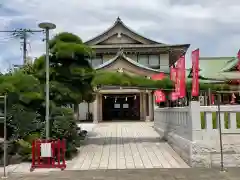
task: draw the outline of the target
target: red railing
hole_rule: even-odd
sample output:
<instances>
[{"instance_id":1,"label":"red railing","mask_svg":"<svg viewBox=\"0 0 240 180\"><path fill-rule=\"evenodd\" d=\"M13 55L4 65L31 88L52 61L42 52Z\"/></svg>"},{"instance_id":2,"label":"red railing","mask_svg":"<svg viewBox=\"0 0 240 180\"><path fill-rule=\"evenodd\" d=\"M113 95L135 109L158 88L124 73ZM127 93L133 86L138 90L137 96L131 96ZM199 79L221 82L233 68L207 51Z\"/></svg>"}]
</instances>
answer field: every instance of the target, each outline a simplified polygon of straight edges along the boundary
<instances>
[{"instance_id":1,"label":"red railing","mask_svg":"<svg viewBox=\"0 0 240 180\"><path fill-rule=\"evenodd\" d=\"M32 164L30 170L31 171L32 171L37 168L59 168L63 171L66 167L65 158L66 144L65 140L34 140L32 144ZM44 148L45 146L45 150Z\"/></svg>"}]
</instances>

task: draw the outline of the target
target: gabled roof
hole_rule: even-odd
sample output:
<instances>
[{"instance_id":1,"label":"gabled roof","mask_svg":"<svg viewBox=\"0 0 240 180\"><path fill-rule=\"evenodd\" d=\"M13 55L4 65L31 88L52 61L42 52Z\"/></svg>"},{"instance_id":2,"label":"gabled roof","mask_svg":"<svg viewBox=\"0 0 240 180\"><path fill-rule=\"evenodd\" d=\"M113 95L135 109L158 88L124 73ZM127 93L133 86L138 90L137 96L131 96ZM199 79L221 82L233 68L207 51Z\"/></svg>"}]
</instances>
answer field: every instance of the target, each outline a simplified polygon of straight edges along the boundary
<instances>
[{"instance_id":1,"label":"gabled roof","mask_svg":"<svg viewBox=\"0 0 240 180\"><path fill-rule=\"evenodd\" d=\"M235 57L200 57L199 62L200 70L199 74L199 78L203 80L208 80L212 82L215 80L216 81L223 81L231 79L231 80L240 78L240 72L236 71L231 71L237 64L238 63L238 59ZM188 76L191 72L191 69L190 72L188 69ZM188 77L191 78L191 76Z\"/></svg>"},{"instance_id":2,"label":"gabled roof","mask_svg":"<svg viewBox=\"0 0 240 180\"><path fill-rule=\"evenodd\" d=\"M120 58L121 58L131 64L140 68L151 71L156 72L163 72L163 71L151 68L143 65L137 62L126 56L123 52L124 51L119 51L116 56L102 64L94 68L97 70L99 70L110 65L116 61ZM170 72L165 72L164 70L164 73L168 73Z\"/></svg>"},{"instance_id":3,"label":"gabled roof","mask_svg":"<svg viewBox=\"0 0 240 180\"><path fill-rule=\"evenodd\" d=\"M236 57L234 57L226 63L225 67L223 67L222 71L221 69L222 72L227 72L231 70L232 69L237 66L238 62L238 58Z\"/></svg>"},{"instance_id":4,"label":"gabled roof","mask_svg":"<svg viewBox=\"0 0 240 180\"><path fill-rule=\"evenodd\" d=\"M147 44L143 42L146 41L148 45L149 44L163 44L149 39L139 34L133 30L131 29L123 23L121 19L118 17L114 24L112 26L102 33L91 39L85 42L85 44L91 45L95 45L98 44L103 41L111 37L113 34L109 33L116 27L119 26L121 27L132 34L139 37L141 39L145 41L141 41L137 40L138 41L142 44ZM98 43L93 43L96 42Z\"/></svg>"},{"instance_id":5,"label":"gabled roof","mask_svg":"<svg viewBox=\"0 0 240 180\"><path fill-rule=\"evenodd\" d=\"M203 77L208 78L221 78L216 76L218 76L218 73L222 72L223 69L226 68L227 64L233 59L235 58L233 57L200 57L199 61L199 65L201 70L199 74L200 75Z\"/></svg>"},{"instance_id":6,"label":"gabled roof","mask_svg":"<svg viewBox=\"0 0 240 180\"><path fill-rule=\"evenodd\" d=\"M184 48L188 49L190 45L191 44L172 44L174 45L168 44L122 44L121 47L124 48L141 48L139 47L148 48L167 48L165 47L174 48ZM93 45L90 47L95 48L99 48L97 49L106 48L110 48L108 49L115 48L119 48L119 44L113 44L109 45Z\"/></svg>"}]
</instances>

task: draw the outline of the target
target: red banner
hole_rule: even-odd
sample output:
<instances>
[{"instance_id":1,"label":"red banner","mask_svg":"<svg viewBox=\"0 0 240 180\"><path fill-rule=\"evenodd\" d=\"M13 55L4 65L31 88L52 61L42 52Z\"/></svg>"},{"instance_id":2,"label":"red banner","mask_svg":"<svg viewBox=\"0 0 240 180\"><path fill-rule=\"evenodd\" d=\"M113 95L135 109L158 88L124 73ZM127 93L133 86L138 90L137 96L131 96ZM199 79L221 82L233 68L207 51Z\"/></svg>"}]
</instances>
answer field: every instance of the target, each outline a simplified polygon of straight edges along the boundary
<instances>
[{"instance_id":1,"label":"red banner","mask_svg":"<svg viewBox=\"0 0 240 180\"><path fill-rule=\"evenodd\" d=\"M170 69L170 78L175 84L176 82L177 72L176 68L175 68L171 66Z\"/></svg>"},{"instance_id":2,"label":"red banner","mask_svg":"<svg viewBox=\"0 0 240 180\"><path fill-rule=\"evenodd\" d=\"M180 63L180 65L179 69L180 67L179 71L181 72L179 72L180 76L179 74L180 77L177 77L181 79L180 86L180 98L184 98L186 95L186 79L185 64L185 56L183 56L179 59Z\"/></svg>"},{"instance_id":3,"label":"red banner","mask_svg":"<svg viewBox=\"0 0 240 180\"><path fill-rule=\"evenodd\" d=\"M179 77L179 66L180 64L178 60L176 66L176 70L175 81L176 79L175 84L175 96L179 97L180 93L180 87L181 79Z\"/></svg>"},{"instance_id":4,"label":"red banner","mask_svg":"<svg viewBox=\"0 0 240 180\"><path fill-rule=\"evenodd\" d=\"M177 80L178 80L177 75L177 68L174 68L172 65L170 68L170 79L174 82L175 86L175 91L171 93L171 100L174 101L178 99L178 92L177 94L179 87L178 89L179 85L179 84Z\"/></svg>"},{"instance_id":5,"label":"red banner","mask_svg":"<svg viewBox=\"0 0 240 180\"><path fill-rule=\"evenodd\" d=\"M174 101L178 99L178 94L176 92L172 92L171 95L171 100Z\"/></svg>"},{"instance_id":6,"label":"red banner","mask_svg":"<svg viewBox=\"0 0 240 180\"><path fill-rule=\"evenodd\" d=\"M151 76L151 79L156 80L163 80L161 79L165 78L165 74L163 73L157 73L159 74L155 74Z\"/></svg>"},{"instance_id":7,"label":"red banner","mask_svg":"<svg viewBox=\"0 0 240 180\"><path fill-rule=\"evenodd\" d=\"M211 104L214 105L215 103L215 97L212 93L211 98Z\"/></svg>"},{"instance_id":8,"label":"red banner","mask_svg":"<svg viewBox=\"0 0 240 180\"><path fill-rule=\"evenodd\" d=\"M155 101L156 103L165 102L166 100L165 94L160 90L158 90L154 92L155 97Z\"/></svg>"},{"instance_id":9,"label":"red banner","mask_svg":"<svg viewBox=\"0 0 240 180\"><path fill-rule=\"evenodd\" d=\"M156 103L158 103L166 101L166 99L165 94L160 90L158 90L154 92L155 100ZM161 79L165 78L165 74L164 73L161 73L157 74L152 75L151 79L152 78L154 80L163 80Z\"/></svg>"},{"instance_id":10,"label":"red banner","mask_svg":"<svg viewBox=\"0 0 240 180\"><path fill-rule=\"evenodd\" d=\"M199 49L196 49L196 50L192 52L192 96L197 97L195 96L199 96Z\"/></svg>"},{"instance_id":11,"label":"red banner","mask_svg":"<svg viewBox=\"0 0 240 180\"><path fill-rule=\"evenodd\" d=\"M186 96L186 78L185 73L186 75L185 70L185 56L181 56L177 62L177 70L176 87L176 92L179 97L182 98Z\"/></svg>"},{"instance_id":12,"label":"red banner","mask_svg":"<svg viewBox=\"0 0 240 180\"><path fill-rule=\"evenodd\" d=\"M237 68L240 72L240 51L239 49L237 56L238 60Z\"/></svg>"}]
</instances>

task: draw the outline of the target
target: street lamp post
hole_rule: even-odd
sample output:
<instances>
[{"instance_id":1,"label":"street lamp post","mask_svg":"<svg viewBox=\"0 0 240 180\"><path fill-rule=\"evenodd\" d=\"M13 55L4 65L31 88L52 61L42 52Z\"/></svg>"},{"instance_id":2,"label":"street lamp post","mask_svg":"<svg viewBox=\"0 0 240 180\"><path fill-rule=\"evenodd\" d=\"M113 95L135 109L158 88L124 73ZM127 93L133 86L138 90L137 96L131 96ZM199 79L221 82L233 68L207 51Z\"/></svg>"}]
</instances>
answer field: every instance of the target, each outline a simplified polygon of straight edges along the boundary
<instances>
[{"instance_id":1,"label":"street lamp post","mask_svg":"<svg viewBox=\"0 0 240 180\"><path fill-rule=\"evenodd\" d=\"M3 99L4 100L3 104L4 102L4 107L3 112L4 116L2 117L0 117L0 119L4 119L4 156L3 163L4 167L3 172L4 170L3 175L3 177L1 178L6 179L7 177L6 167L7 163L7 97L6 95L4 96L0 96L0 99Z\"/></svg>"},{"instance_id":2,"label":"street lamp post","mask_svg":"<svg viewBox=\"0 0 240 180\"><path fill-rule=\"evenodd\" d=\"M46 138L48 139L50 138L50 134L49 119L49 30L51 29L55 29L56 27L56 25L52 23L44 22L39 24L39 27L45 30L46 34L46 40L45 38L46 44L46 63L45 61L46 65L46 91L45 89L46 93L46 114L45 118L46 128Z\"/></svg>"}]
</instances>

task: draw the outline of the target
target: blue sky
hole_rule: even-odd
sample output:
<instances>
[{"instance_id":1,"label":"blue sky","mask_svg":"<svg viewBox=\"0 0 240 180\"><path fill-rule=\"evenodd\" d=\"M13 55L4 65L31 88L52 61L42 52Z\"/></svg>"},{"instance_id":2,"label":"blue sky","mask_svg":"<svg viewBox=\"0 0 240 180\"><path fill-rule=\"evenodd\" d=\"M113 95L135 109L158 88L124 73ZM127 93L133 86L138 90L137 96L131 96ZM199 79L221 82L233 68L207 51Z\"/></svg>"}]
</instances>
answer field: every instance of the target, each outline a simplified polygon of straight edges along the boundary
<instances>
[{"instance_id":1,"label":"blue sky","mask_svg":"<svg viewBox=\"0 0 240 180\"><path fill-rule=\"evenodd\" d=\"M112 25L112 24L118 16L131 28L143 35L150 38L164 43L175 44L190 43L189 53L196 48L200 48L201 56L235 56L240 46L240 0L143 0L128 0L126 4L121 0L84 0L10 0L0 0L0 30L13 30L19 28L25 28L38 29L37 24L43 21L50 21L55 23L58 27L52 33L52 35L62 31L66 31L75 33L85 40L97 35ZM8 33L0 33L0 70L5 70L13 64L22 64L20 44L19 39L15 39ZM36 33L29 38L28 53L30 57L36 57L42 54L44 49L44 45L42 41L43 37L43 33ZM188 66L191 60L188 57Z\"/></svg>"}]
</instances>

